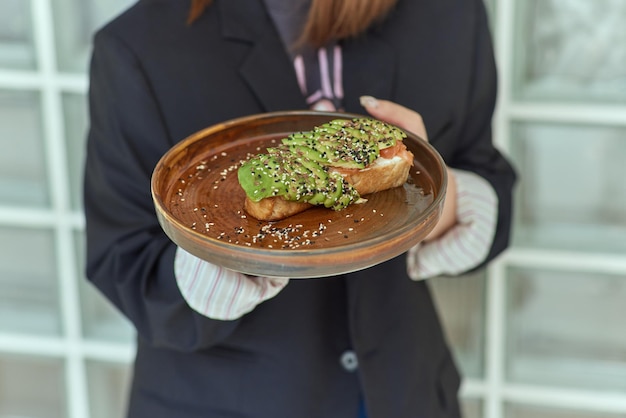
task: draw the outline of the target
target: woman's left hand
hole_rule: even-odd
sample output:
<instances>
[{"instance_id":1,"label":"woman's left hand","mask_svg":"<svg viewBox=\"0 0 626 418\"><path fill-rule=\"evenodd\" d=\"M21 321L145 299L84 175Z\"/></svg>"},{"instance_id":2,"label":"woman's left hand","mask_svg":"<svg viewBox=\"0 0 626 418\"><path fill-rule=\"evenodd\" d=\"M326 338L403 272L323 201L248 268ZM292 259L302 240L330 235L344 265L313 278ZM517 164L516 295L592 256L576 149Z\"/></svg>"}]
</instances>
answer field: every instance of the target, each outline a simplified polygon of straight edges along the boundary
<instances>
[{"instance_id":1,"label":"woman's left hand","mask_svg":"<svg viewBox=\"0 0 626 418\"><path fill-rule=\"evenodd\" d=\"M377 99L371 96L362 96L360 99L361 104L366 110L371 115L375 118L394 125L411 132L425 140L428 141L428 137L425 125L420 114L410 109L398 104L387 100ZM425 241L433 240L442 235L455 225L457 221L456 210L457 202L456 189L456 181L454 173L446 165L448 178L446 197L442 213L439 221L435 227L426 238Z\"/></svg>"},{"instance_id":2,"label":"woman's left hand","mask_svg":"<svg viewBox=\"0 0 626 418\"><path fill-rule=\"evenodd\" d=\"M428 135L421 115L415 111L393 102L375 98L371 96L361 96L360 103L367 111L371 115L375 118L380 120L397 126L413 133L424 140L428 141Z\"/></svg>"}]
</instances>

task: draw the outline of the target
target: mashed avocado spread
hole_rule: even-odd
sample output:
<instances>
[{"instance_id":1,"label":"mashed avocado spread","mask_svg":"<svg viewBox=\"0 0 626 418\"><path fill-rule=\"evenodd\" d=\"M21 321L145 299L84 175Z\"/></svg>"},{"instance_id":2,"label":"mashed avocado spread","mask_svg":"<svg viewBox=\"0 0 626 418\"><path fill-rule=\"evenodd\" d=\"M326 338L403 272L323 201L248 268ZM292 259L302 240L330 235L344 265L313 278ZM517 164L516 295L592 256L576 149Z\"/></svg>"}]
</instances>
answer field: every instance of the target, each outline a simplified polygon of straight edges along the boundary
<instances>
[{"instance_id":1,"label":"mashed avocado spread","mask_svg":"<svg viewBox=\"0 0 626 418\"><path fill-rule=\"evenodd\" d=\"M267 149L267 153L257 155L244 162L238 170L238 179L248 198L255 201L274 196L281 196L288 200L320 205L337 210L342 209L360 199L358 192L337 172L328 170L331 166L349 169L361 169L366 167L379 157L381 149L395 146L397 140L401 140L407 135L398 128L377 120L365 118L355 119L336 119L305 132L296 132L281 140L280 146Z\"/></svg>"}]
</instances>

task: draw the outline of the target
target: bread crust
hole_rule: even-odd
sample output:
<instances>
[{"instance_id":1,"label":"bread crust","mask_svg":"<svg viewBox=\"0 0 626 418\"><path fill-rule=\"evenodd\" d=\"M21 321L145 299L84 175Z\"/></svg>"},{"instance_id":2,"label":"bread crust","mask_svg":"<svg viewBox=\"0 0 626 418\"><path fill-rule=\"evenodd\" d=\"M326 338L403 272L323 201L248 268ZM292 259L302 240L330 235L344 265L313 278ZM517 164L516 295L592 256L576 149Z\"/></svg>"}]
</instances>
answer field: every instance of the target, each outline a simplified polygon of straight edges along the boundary
<instances>
[{"instance_id":1,"label":"bread crust","mask_svg":"<svg viewBox=\"0 0 626 418\"><path fill-rule=\"evenodd\" d=\"M304 202L289 201L280 196L265 198L257 202L253 201L246 196L244 204L245 211L251 216L259 220L266 221L277 221L304 211L313 206L311 204Z\"/></svg>"},{"instance_id":2,"label":"bread crust","mask_svg":"<svg viewBox=\"0 0 626 418\"><path fill-rule=\"evenodd\" d=\"M410 158L396 156L390 159L379 158L364 169L343 169L332 166L329 170L339 172L358 192L363 197L369 194L401 186L406 182L412 163L412 153ZM289 201L280 196L263 199L257 202L253 201L246 196L244 208L249 215L259 220L266 221L277 221L307 210L314 205L304 202Z\"/></svg>"},{"instance_id":3,"label":"bread crust","mask_svg":"<svg viewBox=\"0 0 626 418\"><path fill-rule=\"evenodd\" d=\"M358 192L362 196L400 186L406 182L410 168L412 164L405 159L399 157L395 157L391 159L378 158L369 166L364 169L356 170L345 170L333 167L329 170L339 172L347 182L351 184Z\"/></svg>"}]
</instances>

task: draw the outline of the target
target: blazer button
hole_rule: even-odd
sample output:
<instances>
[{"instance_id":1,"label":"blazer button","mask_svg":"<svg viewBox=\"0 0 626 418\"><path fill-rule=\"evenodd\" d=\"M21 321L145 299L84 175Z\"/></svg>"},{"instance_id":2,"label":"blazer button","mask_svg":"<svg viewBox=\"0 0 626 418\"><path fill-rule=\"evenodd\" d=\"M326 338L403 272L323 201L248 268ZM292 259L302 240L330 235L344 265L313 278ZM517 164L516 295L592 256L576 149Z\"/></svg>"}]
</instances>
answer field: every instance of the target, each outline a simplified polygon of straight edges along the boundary
<instances>
[{"instance_id":1,"label":"blazer button","mask_svg":"<svg viewBox=\"0 0 626 418\"><path fill-rule=\"evenodd\" d=\"M355 352L351 350L348 350L341 354L340 362L345 371L354 372L358 367L358 360Z\"/></svg>"}]
</instances>

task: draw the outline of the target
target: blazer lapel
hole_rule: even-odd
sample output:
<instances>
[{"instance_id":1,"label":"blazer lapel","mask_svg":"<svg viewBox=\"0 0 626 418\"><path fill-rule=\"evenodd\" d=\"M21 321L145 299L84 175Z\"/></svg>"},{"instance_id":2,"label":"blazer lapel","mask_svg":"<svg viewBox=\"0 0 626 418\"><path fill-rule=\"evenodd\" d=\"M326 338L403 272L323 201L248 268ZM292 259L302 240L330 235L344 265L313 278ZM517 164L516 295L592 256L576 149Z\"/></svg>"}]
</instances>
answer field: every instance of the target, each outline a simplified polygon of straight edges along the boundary
<instances>
[{"instance_id":1,"label":"blazer lapel","mask_svg":"<svg viewBox=\"0 0 626 418\"><path fill-rule=\"evenodd\" d=\"M280 41L274 37L267 36L256 43L240 69L240 74L247 82L268 111L302 109L307 107L305 99L299 88L293 67Z\"/></svg>"},{"instance_id":2,"label":"blazer lapel","mask_svg":"<svg viewBox=\"0 0 626 418\"><path fill-rule=\"evenodd\" d=\"M389 47L383 40L376 36L375 32L366 34L367 39L360 38L343 42L343 77L346 112L363 113L363 108L359 102L359 96L368 95L383 99L391 99L393 95L393 90L397 60L395 55Z\"/></svg>"},{"instance_id":3,"label":"blazer lapel","mask_svg":"<svg viewBox=\"0 0 626 418\"><path fill-rule=\"evenodd\" d=\"M262 1L256 0L224 0L217 2L222 21L222 36L229 41L248 44L250 48L240 67L240 75L250 87L266 111L303 109L307 108L306 101L299 89L293 66ZM372 30L362 37L342 42L343 62L343 78L345 102L345 108L347 112L364 113L358 98L363 95L370 95L380 98L388 99L392 98L397 61L395 55L386 43L376 35L376 31Z\"/></svg>"},{"instance_id":4,"label":"blazer lapel","mask_svg":"<svg viewBox=\"0 0 626 418\"><path fill-rule=\"evenodd\" d=\"M222 21L222 36L229 41L248 44L250 48L240 67L240 74L258 99L265 111L289 110L306 108L306 101L299 89L297 81L293 67L276 30L262 2L258 0L226 0L218 3Z\"/></svg>"}]
</instances>

